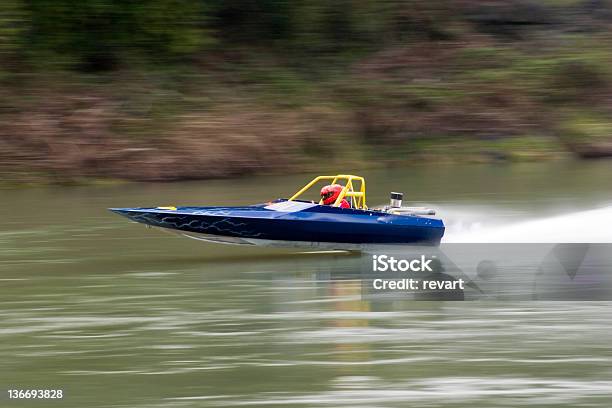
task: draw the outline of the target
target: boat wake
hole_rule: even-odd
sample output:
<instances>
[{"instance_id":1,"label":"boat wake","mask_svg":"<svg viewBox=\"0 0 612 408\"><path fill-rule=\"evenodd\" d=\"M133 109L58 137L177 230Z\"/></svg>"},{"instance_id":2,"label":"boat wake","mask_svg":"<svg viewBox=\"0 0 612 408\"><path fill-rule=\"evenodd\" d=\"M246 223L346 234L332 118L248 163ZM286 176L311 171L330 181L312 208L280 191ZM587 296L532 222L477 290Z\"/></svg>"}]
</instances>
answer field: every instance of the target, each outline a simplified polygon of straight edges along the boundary
<instances>
[{"instance_id":1,"label":"boat wake","mask_svg":"<svg viewBox=\"0 0 612 408\"><path fill-rule=\"evenodd\" d=\"M518 221L517 214L505 213L485 210L481 211L454 209L445 210L441 209L439 214L449 214L445 216L447 229L443 239L443 243L612 243L612 205L602 208Z\"/></svg>"}]
</instances>

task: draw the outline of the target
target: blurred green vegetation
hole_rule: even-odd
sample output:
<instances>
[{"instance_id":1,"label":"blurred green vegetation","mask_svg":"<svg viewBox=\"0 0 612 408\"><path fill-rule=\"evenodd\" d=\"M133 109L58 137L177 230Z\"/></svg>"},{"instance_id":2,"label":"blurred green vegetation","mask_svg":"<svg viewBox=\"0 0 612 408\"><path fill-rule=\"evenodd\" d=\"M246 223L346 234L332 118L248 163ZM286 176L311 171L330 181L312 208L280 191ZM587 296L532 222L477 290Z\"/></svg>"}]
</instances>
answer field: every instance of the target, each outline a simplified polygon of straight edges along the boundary
<instances>
[{"instance_id":1,"label":"blurred green vegetation","mask_svg":"<svg viewBox=\"0 0 612 408\"><path fill-rule=\"evenodd\" d=\"M204 51L221 50L231 47L245 48L266 47L303 62L305 58L335 56L357 52L361 53L377 49L386 42L408 36L423 37L445 37L445 24L451 17L450 2L388 2L344 0L333 2L321 0L238 0L229 2L221 0L147 0L138 2L114 0L8 0L1 4L0 19L2 48L5 52L9 51L22 62L46 66L45 62L88 71L110 70L130 62L132 58L144 58L153 63L190 60Z\"/></svg>"},{"instance_id":2,"label":"blurred green vegetation","mask_svg":"<svg viewBox=\"0 0 612 408\"><path fill-rule=\"evenodd\" d=\"M414 163L418 157L433 160L536 160L559 157L570 151L581 157L607 157L612 130L612 2L568 0L486 2L438 0L341 0L332 2L321 0L145 0L136 2L116 0L8 0L0 2L0 171L6 173L22 167L29 174L54 173L54 178L121 177L127 168L131 178L148 180L214 177L303 168L324 158L330 166L364 161Z\"/></svg>"}]
</instances>

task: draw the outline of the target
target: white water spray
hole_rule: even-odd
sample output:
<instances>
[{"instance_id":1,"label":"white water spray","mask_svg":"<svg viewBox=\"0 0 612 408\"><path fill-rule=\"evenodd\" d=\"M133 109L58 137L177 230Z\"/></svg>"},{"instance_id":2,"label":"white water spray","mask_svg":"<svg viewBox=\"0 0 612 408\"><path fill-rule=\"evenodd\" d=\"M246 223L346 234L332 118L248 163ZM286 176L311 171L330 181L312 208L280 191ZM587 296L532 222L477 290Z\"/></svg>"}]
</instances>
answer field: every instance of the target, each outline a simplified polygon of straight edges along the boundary
<instances>
[{"instance_id":1,"label":"white water spray","mask_svg":"<svg viewBox=\"0 0 612 408\"><path fill-rule=\"evenodd\" d=\"M612 243L612 205L602 208L570 213L542 218L530 219L523 221L516 221L516 217L497 216L489 211L450 211L449 218L445 217L447 228L443 242L480 243ZM446 211L440 210L439 214L444 215Z\"/></svg>"}]
</instances>

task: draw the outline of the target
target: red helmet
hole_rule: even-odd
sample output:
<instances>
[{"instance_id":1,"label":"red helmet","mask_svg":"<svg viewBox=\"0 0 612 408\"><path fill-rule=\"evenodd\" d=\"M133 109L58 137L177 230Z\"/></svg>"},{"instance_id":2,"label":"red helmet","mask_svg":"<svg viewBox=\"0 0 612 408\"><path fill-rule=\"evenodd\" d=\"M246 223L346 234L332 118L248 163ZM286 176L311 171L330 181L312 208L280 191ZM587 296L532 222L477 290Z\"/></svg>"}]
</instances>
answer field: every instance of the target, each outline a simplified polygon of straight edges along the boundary
<instances>
[{"instance_id":1,"label":"red helmet","mask_svg":"<svg viewBox=\"0 0 612 408\"><path fill-rule=\"evenodd\" d=\"M332 185L327 185L322 188L320 194L324 204L326 205L330 205L334 204L344 187L338 184L334 184Z\"/></svg>"}]
</instances>

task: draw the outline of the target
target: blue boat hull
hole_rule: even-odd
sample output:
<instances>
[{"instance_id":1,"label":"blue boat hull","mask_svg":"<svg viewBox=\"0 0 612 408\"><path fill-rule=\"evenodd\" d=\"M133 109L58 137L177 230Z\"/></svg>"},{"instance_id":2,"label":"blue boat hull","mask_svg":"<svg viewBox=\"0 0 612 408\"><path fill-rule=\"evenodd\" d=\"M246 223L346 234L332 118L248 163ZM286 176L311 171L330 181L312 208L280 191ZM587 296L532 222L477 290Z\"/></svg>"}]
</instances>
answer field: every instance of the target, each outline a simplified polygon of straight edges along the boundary
<instances>
[{"instance_id":1,"label":"blue boat hull","mask_svg":"<svg viewBox=\"0 0 612 408\"><path fill-rule=\"evenodd\" d=\"M415 215L394 215L378 211L349 209L298 202L279 201L272 205L259 205L244 207L179 207L175 209L151 208L116 208L110 210L134 221L152 226L183 232L192 237L200 235L205 239L212 240L216 237L231 238L228 240L215 240L221 242L244 243L273 242L351 244L359 245L370 244L403 244L438 245L444 233L444 224L440 219Z\"/></svg>"}]
</instances>

